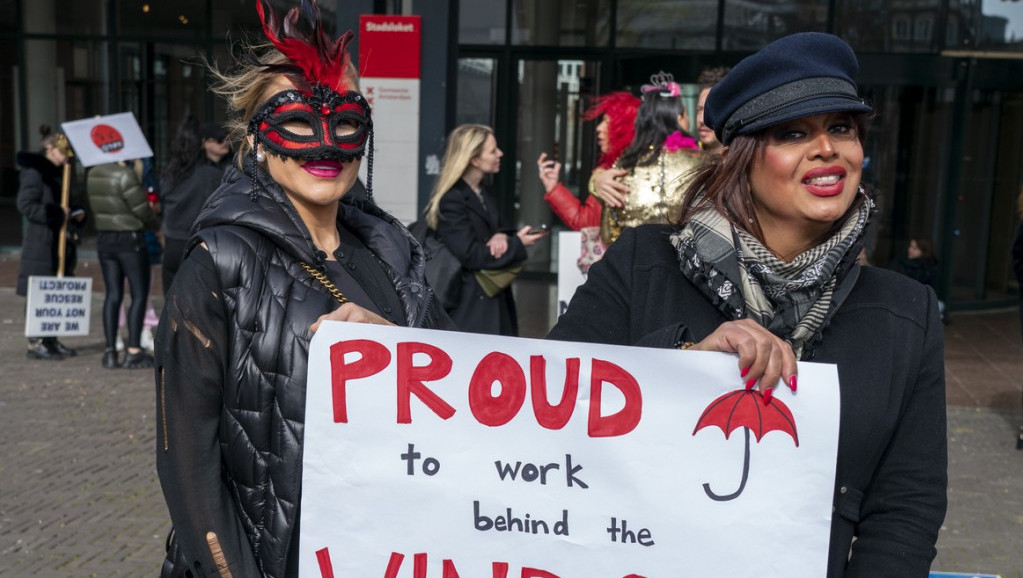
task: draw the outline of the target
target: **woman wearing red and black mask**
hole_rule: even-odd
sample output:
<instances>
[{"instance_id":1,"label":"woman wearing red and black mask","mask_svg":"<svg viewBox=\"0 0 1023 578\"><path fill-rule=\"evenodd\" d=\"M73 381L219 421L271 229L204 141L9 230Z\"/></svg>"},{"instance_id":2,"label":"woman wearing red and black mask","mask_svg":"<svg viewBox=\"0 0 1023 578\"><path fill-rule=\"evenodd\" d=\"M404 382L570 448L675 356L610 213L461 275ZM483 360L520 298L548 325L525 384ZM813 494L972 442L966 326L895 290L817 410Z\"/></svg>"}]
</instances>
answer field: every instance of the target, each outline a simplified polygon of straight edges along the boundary
<instances>
[{"instance_id":1,"label":"woman wearing red and black mask","mask_svg":"<svg viewBox=\"0 0 1023 578\"><path fill-rule=\"evenodd\" d=\"M346 49L351 33L332 41L321 30L315 1L303 0L301 22L297 8L288 13L285 26L259 3L265 34L274 45L229 74L213 71L219 81L215 89L226 98L235 118L230 126L240 146L240 167L227 169L223 183L205 205L166 301L157 341L158 471L175 530L163 575L180 575L287 576L297 576L298 527L306 377L310 337L322 319L427 327L436 326L437 304L423 277L424 253L401 223L366 199L347 199L365 153L369 153L368 191L372 191L372 122L367 101L357 90L356 76Z\"/></svg>"}]
</instances>

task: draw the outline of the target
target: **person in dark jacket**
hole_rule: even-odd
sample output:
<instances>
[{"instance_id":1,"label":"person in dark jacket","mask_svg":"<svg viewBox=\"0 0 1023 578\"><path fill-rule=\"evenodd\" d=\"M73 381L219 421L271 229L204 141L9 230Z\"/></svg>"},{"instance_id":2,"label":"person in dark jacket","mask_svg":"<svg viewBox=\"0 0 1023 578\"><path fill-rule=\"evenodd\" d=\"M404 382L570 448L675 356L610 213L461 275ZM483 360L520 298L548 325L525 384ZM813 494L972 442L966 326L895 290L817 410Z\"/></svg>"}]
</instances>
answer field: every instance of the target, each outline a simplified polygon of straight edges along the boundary
<instances>
[{"instance_id":1,"label":"person in dark jacket","mask_svg":"<svg viewBox=\"0 0 1023 578\"><path fill-rule=\"evenodd\" d=\"M889 268L910 277L919 282L931 286L937 292L939 275L938 261L936 257L930 240L922 237L917 237L910 240L906 254L893 260Z\"/></svg>"},{"instance_id":2,"label":"person in dark jacket","mask_svg":"<svg viewBox=\"0 0 1023 578\"><path fill-rule=\"evenodd\" d=\"M935 253L933 245L930 240L924 237L916 237L911 239L907 247L906 254L895 259L889 264L889 268L905 275L919 282L929 286L937 292L939 288L940 272L939 262ZM943 323L949 323L944 301L939 299L938 304Z\"/></svg>"},{"instance_id":3,"label":"person in dark jacket","mask_svg":"<svg viewBox=\"0 0 1023 578\"><path fill-rule=\"evenodd\" d=\"M197 217L203 205L215 189L220 185L224 170L229 163L231 150L224 127L215 123L200 123L190 114L181 122L171 146L171 157L161 175L160 184L160 193L162 212L162 230L164 241L164 251L162 259L162 287L166 295L181 262L184 251Z\"/></svg>"},{"instance_id":4,"label":"person in dark jacket","mask_svg":"<svg viewBox=\"0 0 1023 578\"><path fill-rule=\"evenodd\" d=\"M149 257L144 233L146 229L156 231L159 227L159 219L151 206L134 169L124 163L106 163L91 168L87 177L87 193L95 218L97 233L97 252L106 290L103 311L103 322L106 347L101 363L106 368L144 369L153 367L153 358L141 348L141 338L151 280ZM125 280L128 284L132 300L126 318L128 338L124 360L119 362L116 347L120 310L124 297Z\"/></svg>"},{"instance_id":5,"label":"person in dark jacket","mask_svg":"<svg viewBox=\"0 0 1023 578\"><path fill-rule=\"evenodd\" d=\"M494 295L489 295L476 279L476 273L482 270L496 271L523 264L527 257L526 249L548 233L525 226L516 231L507 228L498 209L496 197L484 181L485 177L498 173L503 152L498 148L492 129L484 125L466 124L455 128L448 137L440 174L436 180L431 198L426 209L427 225L437 232L441 240L463 266L460 275L461 289L457 306L447 312L458 329L468 332L515 336L519 333L514 298L509 284Z\"/></svg>"},{"instance_id":6,"label":"person in dark jacket","mask_svg":"<svg viewBox=\"0 0 1023 578\"><path fill-rule=\"evenodd\" d=\"M282 20L259 12L272 47L251 47L230 74L214 69L215 91L226 98L233 118L229 126L238 149L238 166L232 166L201 212L181 266L167 295L157 337L158 473L174 529L162 576L297 577L306 383L310 339L322 319L431 328L437 324L437 304L424 278L425 253L399 221L366 199L348 199L365 153L372 168L372 125L369 103L357 90L359 80L346 52L351 31L335 41L323 34L315 1L303 0L301 21L296 7ZM294 61L282 54L280 45L311 54L317 61ZM372 195L372 172L366 180L367 197Z\"/></svg>"},{"instance_id":7,"label":"person in dark jacket","mask_svg":"<svg viewBox=\"0 0 1023 578\"><path fill-rule=\"evenodd\" d=\"M736 356L736 374L761 404L770 404L779 381L797 392L797 360L836 364L840 385L840 423L827 578L927 578L947 504L947 449L942 326L933 289L886 270L855 264L875 202L860 184L863 159L862 139L871 110L857 95L855 54L843 40L829 34L803 33L780 38L733 68L708 96L704 119L727 149L699 169L685 193L678 225L644 225L625 231L591 272L548 337L552 339L725 352Z\"/></svg>"},{"instance_id":8,"label":"person in dark jacket","mask_svg":"<svg viewBox=\"0 0 1023 578\"><path fill-rule=\"evenodd\" d=\"M16 290L16 295L27 296L29 276L73 275L76 262L76 247L72 238L66 238L64 268L59 273L58 239L63 226L67 223L69 232L84 223L85 211L73 202L67 207L62 206L63 168L69 160L67 154L58 146L58 136L46 125L40 128L43 148L41 152L19 152L16 161L19 168L19 188L16 200L17 207L23 218L23 239ZM77 353L62 343L55 337L30 337L27 354L28 359L61 360Z\"/></svg>"}]
</instances>

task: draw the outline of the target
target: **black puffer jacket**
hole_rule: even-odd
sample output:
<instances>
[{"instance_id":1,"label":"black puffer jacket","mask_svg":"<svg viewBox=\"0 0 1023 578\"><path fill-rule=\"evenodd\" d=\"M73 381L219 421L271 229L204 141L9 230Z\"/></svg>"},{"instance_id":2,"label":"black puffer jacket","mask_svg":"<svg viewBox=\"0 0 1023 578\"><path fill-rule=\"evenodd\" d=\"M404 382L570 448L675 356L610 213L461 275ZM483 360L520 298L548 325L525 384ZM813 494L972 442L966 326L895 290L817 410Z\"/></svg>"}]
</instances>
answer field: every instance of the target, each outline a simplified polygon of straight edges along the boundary
<instances>
[{"instance_id":1,"label":"black puffer jacket","mask_svg":"<svg viewBox=\"0 0 1023 578\"><path fill-rule=\"evenodd\" d=\"M232 167L201 213L191 249L167 297L157 343L157 397L160 420L157 444L157 468L178 538L163 575L221 576L224 566L235 576L296 576L305 393L311 322L339 306L332 296L298 264L303 261L323 270L324 253L317 250L291 202L259 168L255 194L250 179ZM373 253L384 274L376 277L392 281L393 301L405 310L394 319L400 324L419 327L436 327L436 301L424 281L424 252L398 221L368 202L343 201L339 216L346 232L353 232ZM374 299L373 288L363 285Z\"/></svg>"}]
</instances>

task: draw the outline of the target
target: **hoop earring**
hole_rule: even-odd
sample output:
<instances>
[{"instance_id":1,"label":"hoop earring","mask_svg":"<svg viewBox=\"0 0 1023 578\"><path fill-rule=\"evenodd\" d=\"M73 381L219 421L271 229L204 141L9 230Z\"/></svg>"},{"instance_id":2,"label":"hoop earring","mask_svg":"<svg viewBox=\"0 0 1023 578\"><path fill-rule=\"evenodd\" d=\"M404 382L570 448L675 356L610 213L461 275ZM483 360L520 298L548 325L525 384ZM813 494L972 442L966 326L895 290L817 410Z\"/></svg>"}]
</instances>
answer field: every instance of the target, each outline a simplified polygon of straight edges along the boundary
<instances>
[{"instance_id":1,"label":"hoop earring","mask_svg":"<svg viewBox=\"0 0 1023 578\"><path fill-rule=\"evenodd\" d=\"M262 163L265 162L266 158L265 153L261 150L257 149L255 153L255 159L258 163Z\"/></svg>"}]
</instances>

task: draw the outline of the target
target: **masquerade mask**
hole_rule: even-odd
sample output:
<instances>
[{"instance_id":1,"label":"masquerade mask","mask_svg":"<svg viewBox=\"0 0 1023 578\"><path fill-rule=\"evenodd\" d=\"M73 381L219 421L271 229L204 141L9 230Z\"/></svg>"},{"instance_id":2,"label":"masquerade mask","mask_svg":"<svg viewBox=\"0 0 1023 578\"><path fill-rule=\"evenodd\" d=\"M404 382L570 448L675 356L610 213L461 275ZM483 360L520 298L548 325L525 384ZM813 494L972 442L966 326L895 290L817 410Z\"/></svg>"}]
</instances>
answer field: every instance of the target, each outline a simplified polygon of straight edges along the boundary
<instances>
[{"instance_id":1,"label":"masquerade mask","mask_svg":"<svg viewBox=\"0 0 1023 578\"><path fill-rule=\"evenodd\" d=\"M254 136L254 141L276 156L305 160L325 159L349 162L364 157L369 133L372 129L369 105L361 93L350 91L340 94L322 85L316 85L311 95L305 95L298 90L287 90L276 94L260 107L249 122L248 133Z\"/></svg>"}]
</instances>

